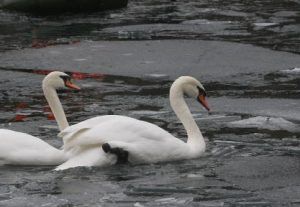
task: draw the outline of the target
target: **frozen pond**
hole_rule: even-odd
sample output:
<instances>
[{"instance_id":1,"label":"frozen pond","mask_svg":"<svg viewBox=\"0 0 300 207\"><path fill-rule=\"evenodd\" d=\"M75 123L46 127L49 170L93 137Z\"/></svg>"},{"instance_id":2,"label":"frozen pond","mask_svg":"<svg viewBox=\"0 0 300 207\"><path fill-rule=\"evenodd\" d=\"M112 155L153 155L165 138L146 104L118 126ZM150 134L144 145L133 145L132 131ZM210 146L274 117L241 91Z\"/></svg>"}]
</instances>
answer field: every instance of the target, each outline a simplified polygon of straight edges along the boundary
<instances>
[{"instance_id":1,"label":"frozen pond","mask_svg":"<svg viewBox=\"0 0 300 207\"><path fill-rule=\"evenodd\" d=\"M56 147L60 147L62 142L57 136L58 130L50 115L41 87L43 76L50 70L68 70L82 90L77 92L72 91L60 92L60 97L69 121L73 124L97 115L118 114L129 116L155 123L178 137L186 137L185 132L169 105L168 94L171 83L177 76L185 74L192 75L201 80L208 92L208 101L213 111L209 115L195 100L187 100L193 115L205 137L208 147L204 156L198 159L149 165L121 165L105 168L78 168L56 173L51 166L36 167L0 166L0 206L133 206L137 207L150 206L243 206L300 206L300 112L299 1L155 1L144 1L134 0L129 2L128 8L98 13L42 17L36 17L0 11L0 128L7 128L28 133L41 138Z\"/></svg>"},{"instance_id":2,"label":"frozen pond","mask_svg":"<svg viewBox=\"0 0 300 207\"><path fill-rule=\"evenodd\" d=\"M99 205L106 206L114 205L121 206L224 206L236 204L242 206L269 206L291 204L295 206L299 205L299 157L300 153L299 126L299 99L293 98L293 94L284 98L276 98L279 94L287 92L291 89L272 90L274 81L262 81L259 89L252 86L238 87L236 83L227 83L225 88L220 87L222 83L211 82L203 80L208 89L209 100L214 112L209 115L193 100L188 101L195 118L206 138L208 149L204 156L199 159L151 165L141 165L133 166L123 165L106 168L81 168L60 172L52 172L53 167L12 167L4 166L0 168L1 196L1 206L20 206L25 203L29 206ZM160 81L122 76L103 75L99 77L76 80L82 86L82 91L61 93L61 98L69 120L73 123L101 114L123 114L152 122L166 129L179 137L185 137L185 132L170 109L167 95L171 82L167 80ZM1 127L22 131L38 136L57 147L63 144L56 136L58 130L54 121L49 120L49 113L39 84L44 76L38 71L31 72L2 70L1 73L5 79L1 81ZM281 77L281 81L276 80L276 84L283 85L295 83L295 94L299 89L299 77ZM291 116L284 117L277 109L283 105L287 106ZM266 95L263 88L269 88ZM253 92L257 97L253 101ZM263 110L265 104L269 109ZM247 102L247 110L243 107Z\"/></svg>"},{"instance_id":3,"label":"frozen pond","mask_svg":"<svg viewBox=\"0 0 300 207\"><path fill-rule=\"evenodd\" d=\"M64 44L77 40L91 39L94 40L147 40L170 39L226 40L227 41L248 43L279 50L300 53L299 44L300 33L299 18L299 0L255 0L251 1L233 0L224 1L222 0L205 0L201 1L195 0L130 0L127 8L111 11L88 14L67 15L43 17L30 16L4 12L0 12L0 50L17 49L33 45L37 46L36 42L49 42L52 44Z\"/></svg>"}]
</instances>

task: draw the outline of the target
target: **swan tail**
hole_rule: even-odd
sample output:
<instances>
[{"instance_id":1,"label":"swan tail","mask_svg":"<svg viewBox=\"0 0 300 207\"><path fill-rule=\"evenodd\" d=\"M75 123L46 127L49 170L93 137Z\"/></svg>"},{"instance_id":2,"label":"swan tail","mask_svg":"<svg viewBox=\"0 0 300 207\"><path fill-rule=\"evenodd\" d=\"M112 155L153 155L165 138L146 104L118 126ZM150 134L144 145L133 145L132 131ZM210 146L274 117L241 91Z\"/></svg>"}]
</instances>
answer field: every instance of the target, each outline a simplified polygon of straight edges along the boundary
<instances>
[{"instance_id":1,"label":"swan tail","mask_svg":"<svg viewBox=\"0 0 300 207\"><path fill-rule=\"evenodd\" d=\"M53 170L57 171L64 170L77 167L86 167L99 166L101 167L113 165L116 163L116 156L114 155L105 153L102 149L98 147L94 147L93 149L85 150L71 158L64 163L58 166Z\"/></svg>"}]
</instances>

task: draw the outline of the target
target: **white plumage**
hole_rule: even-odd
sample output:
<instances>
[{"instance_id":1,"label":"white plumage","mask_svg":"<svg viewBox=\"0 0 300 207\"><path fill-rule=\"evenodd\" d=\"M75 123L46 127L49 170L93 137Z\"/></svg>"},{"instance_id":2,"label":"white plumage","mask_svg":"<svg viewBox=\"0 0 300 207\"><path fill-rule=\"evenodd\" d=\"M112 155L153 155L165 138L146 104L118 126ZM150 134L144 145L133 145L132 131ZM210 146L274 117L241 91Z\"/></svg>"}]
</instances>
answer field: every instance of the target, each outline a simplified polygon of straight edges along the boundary
<instances>
[{"instance_id":1,"label":"white plumage","mask_svg":"<svg viewBox=\"0 0 300 207\"><path fill-rule=\"evenodd\" d=\"M36 137L24 133L12 131L13 130L0 129L0 164L5 165L3 164L18 165L58 165L66 161L67 159L64 152L55 148L44 141Z\"/></svg>"},{"instance_id":2,"label":"white plumage","mask_svg":"<svg viewBox=\"0 0 300 207\"><path fill-rule=\"evenodd\" d=\"M124 116L112 115L108 115L95 117L69 127L69 125L61 104L57 95L56 89L64 87L75 88L79 88L70 82L70 77L64 73L60 72L52 72L43 79L43 91L56 120L61 131L60 135L63 139L64 145L62 150L58 150L42 140L36 137L26 134L3 129L0 130L0 164L31 165L59 165L55 170L61 170L81 166L104 166L116 164L118 157L112 152L105 152L102 147L104 144L108 144L111 148L118 148L128 152L128 161L132 163L152 163L200 157L205 150L205 141L184 100L184 94L197 99L205 108L209 110L208 105L205 99L205 90L201 83L194 78L187 76L183 76L177 79L172 85L170 92L170 102L174 111L186 130L188 139L187 142L182 141L163 129L153 124L143 121Z\"/></svg>"},{"instance_id":3,"label":"white plumage","mask_svg":"<svg viewBox=\"0 0 300 207\"><path fill-rule=\"evenodd\" d=\"M202 135L189 110L184 100L184 94L196 98L208 109L209 109L205 99L205 90L199 81L191 77L184 76L177 79L173 84L170 91L170 99L171 105L174 111L183 124L187 131L188 139L187 143L175 137L163 129L153 124L143 121L124 116L112 115L108 115L92 118L69 127L68 127L59 134L64 140L64 150L73 154L67 162L62 165L57 167L56 170L60 170L75 167L78 159L78 166L91 166L90 161L86 160L86 165L80 156L74 156L78 154L84 155L89 154L87 157L94 159L94 165L103 165L103 157L99 157L99 151L103 151L101 147L105 143L109 144L112 148L121 148L129 153L128 161L132 163L153 163L165 161L169 161L183 159L187 159L199 157L205 150L205 143ZM116 158L112 156L113 159L106 160L105 165L111 164L115 164ZM105 157L112 154L106 154L100 153ZM97 162L97 157L102 161Z\"/></svg>"},{"instance_id":4,"label":"white plumage","mask_svg":"<svg viewBox=\"0 0 300 207\"><path fill-rule=\"evenodd\" d=\"M68 154L61 150L57 149L41 139L37 137L32 136L28 134L5 129L0 129L0 165L6 165L4 164L15 165L59 165L68 160ZM57 95L53 97L56 93L56 89L65 87L76 88L70 81L70 77L66 74L61 72L52 72L44 78L43 85L44 92L47 99L51 99L51 101L58 99ZM64 114L63 112L58 118L60 125L60 129L64 129L65 127L69 126ZM56 108L62 109L60 102L59 104L54 107ZM49 98L49 91L51 92Z\"/></svg>"}]
</instances>

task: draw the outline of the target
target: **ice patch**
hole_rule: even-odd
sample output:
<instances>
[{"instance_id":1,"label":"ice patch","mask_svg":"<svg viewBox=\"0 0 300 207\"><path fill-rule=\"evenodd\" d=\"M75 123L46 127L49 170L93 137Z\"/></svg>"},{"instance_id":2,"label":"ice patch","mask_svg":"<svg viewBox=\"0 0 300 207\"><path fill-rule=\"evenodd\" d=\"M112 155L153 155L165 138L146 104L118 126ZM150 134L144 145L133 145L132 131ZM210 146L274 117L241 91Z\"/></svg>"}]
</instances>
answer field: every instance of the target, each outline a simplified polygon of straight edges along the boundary
<instances>
[{"instance_id":1,"label":"ice patch","mask_svg":"<svg viewBox=\"0 0 300 207\"><path fill-rule=\"evenodd\" d=\"M155 63L155 61L147 60L142 62L144 64L151 64Z\"/></svg>"},{"instance_id":2,"label":"ice patch","mask_svg":"<svg viewBox=\"0 0 300 207\"><path fill-rule=\"evenodd\" d=\"M299 132L299 125L293 123L282 118L271 117L267 117L257 116L259 117L255 117L238 121L234 121L227 124L228 127L235 128L250 128L265 129L274 131L281 130L292 132Z\"/></svg>"},{"instance_id":3,"label":"ice patch","mask_svg":"<svg viewBox=\"0 0 300 207\"><path fill-rule=\"evenodd\" d=\"M177 199L173 197L168 197L170 198L163 198L155 200L155 202L159 203L163 205L170 204L174 204L172 205L177 204L177 205L180 204L184 204L191 199L179 199L179 198Z\"/></svg>"},{"instance_id":4,"label":"ice patch","mask_svg":"<svg viewBox=\"0 0 300 207\"><path fill-rule=\"evenodd\" d=\"M300 74L300 68L295 68L293 69L285 70L281 70L280 72L288 74Z\"/></svg>"},{"instance_id":5,"label":"ice patch","mask_svg":"<svg viewBox=\"0 0 300 207\"><path fill-rule=\"evenodd\" d=\"M132 53L124 53L121 55L126 56L132 56L134 54Z\"/></svg>"},{"instance_id":6,"label":"ice patch","mask_svg":"<svg viewBox=\"0 0 300 207\"><path fill-rule=\"evenodd\" d=\"M204 176L200 174L187 174L186 178L187 176L187 178L191 178L204 179Z\"/></svg>"},{"instance_id":7,"label":"ice patch","mask_svg":"<svg viewBox=\"0 0 300 207\"><path fill-rule=\"evenodd\" d=\"M56 125L41 125L43 126L39 126L39 128L44 129L58 129L58 126Z\"/></svg>"},{"instance_id":8,"label":"ice patch","mask_svg":"<svg viewBox=\"0 0 300 207\"><path fill-rule=\"evenodd\" d=\"M141 110L139 111L135 111L131 112L131 115L151 115L149 116L153 115L156 115L168 113L168 111L157 111L145 110Z\"/></svg>"},{"instance_id":9,"label":"ice patch","mask_svg":"<svg viewBox=\"0 0 300 207\"><path fill-rule=\"evenodd\" d=\"M177 200L176 199L172 197L168 198L163 198L155 200L156 202L167 203L173 202Z\"/></svg>"},{"instance_id":10,"label":"ice patch","mask_svg":"<svg viewBox=\"0 0 300 207\"><path fill-rule=\"evenodd\" d=\"M145 206L138 202L134 204L134 207L145 207Z\"/></svg>"},{"instance_id":11,"label":"ice patch","mask_svg":"<svg viewBox=\"0 0 300 207\"><path fill-rule=\"evenodd\" d=\"M234 23L231 21L211 21L204 19L194 19L196 20L191 20L183 21L182 24L192 25L196 25L211 24L230 24Z\"/></svg>"},{"instance_id":12,"label":"ice patch","mask_svg":"<svg viewBox=\"0 0 300 207\"><path fill-rule=\"evenodd\" d=\"M278 25L278 23L254 23L255 26L260 27L267 27L271 26Z\"/></svg>"},{"instance_id":13,"label":"ice patch","mask_svg":"<svg viewBox=\"0 0 300 207\"><path fill-rule=\"evenodd\" d=\"M152 74L145 74L143 77L144 79L154 81L159 81L166 80L170 78L169 75L165 74L154 73Z\"/></svg>"},{"instance_id":14,"label":"ice patch","mask_svg":"<svg viewBox=\"0 0 300 207\"><path fill-rule=\"evenodd\" d=\"M78 61L79 62L88 60L84 58L77 58L79 59L74 59L74 61Z\"/></svg>"},{"instance_id":15,"label":"ice patch","mask_svg":"<svg viewBox=\"0 0 300 207\"><path fill-rule=\"evenodd\" d=\"M241 119L241 117L236 115L229 116L225 115L208 115L204 117L203 118L203 114L193 114L194 119L197 120L210 120L220 122L229 122L236 121Z\"/></svg>"}]
</instances>

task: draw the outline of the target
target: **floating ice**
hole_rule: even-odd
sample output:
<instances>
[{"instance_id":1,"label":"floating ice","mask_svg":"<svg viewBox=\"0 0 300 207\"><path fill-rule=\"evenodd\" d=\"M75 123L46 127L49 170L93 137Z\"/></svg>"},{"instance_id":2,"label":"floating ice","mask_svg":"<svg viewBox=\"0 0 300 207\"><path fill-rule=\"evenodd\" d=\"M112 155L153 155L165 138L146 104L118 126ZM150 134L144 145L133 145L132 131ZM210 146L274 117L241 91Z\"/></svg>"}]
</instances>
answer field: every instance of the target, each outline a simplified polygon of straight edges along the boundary
<instances>
[{"instance_id":1,"label":"floating ice","mask_svg":"<svg viewBox=\"0 0 300 207\"><path fill-rule=\"evenodd\" d=\"M267 117L257 116L258 117L253 117L251 118L238 121L234 121L227 124L228 127L235 128L255 128L259 129L276 130L281 130L293 132L299 132L299 125L293 123L282 118L271 117Z\"/></svg>"},{"instance_id":2,"label":"floating ice","mask_svg":"<svg viewBox=\"0 0 300 207\"><path fill-rule=\"evenodd\" d=\"M138 111L134 111L130 113L133 115L151 115L149 116L153 115L156 115L161 114L168 113L168 111L158 111L144 110L140 110Z\"/></svg>"},{"instance_id":3,"label":"floating ice","mask_svg":"<svg viewBox=\"0 0 300 207\"><path fill-rule=\"evenodd\" d=\"M78 61L79 62L88 60L84 58L77 58L79 59L74 59L74 61Z\"/></svg>"},{"instance_id":4,"label":"floating ice","mask_svg":"<svg viewBox=\"0 0 300 207\"><path fill-rule=\"evenodd\" d=\"M134 207L143 207L145 206L138 202L134 204Z\"/></svg>"},{"instance_id":5,"label":"floating ice","mask_svg":"<svg viewBox=\"0 0 300 207\"><path fill-rule=\"evenodd\" d=\"M42 125L44 126L40 126L39 128L44 129L58 129L58 126L56 125Z\"/></svg>"},{"instance_id":6,"label":"floating ice","mask_svg":"<svg viewBox=\"0 0 300 207\"><path fill-rule=\"evenodd\" d=\"M189 200L191 199L179 199L179 198L177 199L173 197L166 197L168 198L163 198L155 200L155 202L157 202L163 205L166 204L164 205L169 204L173 204L172 207L175 204L184 204Z\"/></svg>"},{"instance_id":7,"label":"floating ice","mask_svg":"<svg viewBox=\"0 0 300 207\"><path fill-rule=\"evenodd\" d=\"M187 174L186 178L187 176L187 178L191 178L204 179L204 176L201 174Z\"/></svg>"},{"instance_id":8,"label":"floating ice","mask_svg":"<svg viewBox=\"0 0 300 207\"><path fill-rule=\"evenodd\" d=\"M145 74L143 77L144 79L149 80L153 80L153 81L155 80L160 81L169 79L169 76L166 74L152 73L154 74Z\"/></svg>"},{"instance_id":9,"label":"floating ice","mask_svg":"<svg viewBox=\"0 0 300 207\"><path fill-rule=\"evenodd\" d=\"M210 120L220 122L227 122L239 120L241 119L241 117L237 115L233 115L229 116L225 115L208 115L204 116L203 114L193 114L194 119L197 120Z\"/></svg>"},{"instance_id":10,"label":"floating ice","mask_svg":"<svg viewBox=\"0 0 300 207\"><path fill-rule=\"evenodd\" d=\"M278 23L254 23L255 26L260 27L267 27L271 26L278 25Z\"/></svg>"},{"instance_id":11,"label":"floating ice","mask_svg":"<svg viewBox=\"0 0 300 207\"><path fill-rule=\"evenodd\" d=\"M293 74L300 74L300 68L293 68L295 69L281 70L282 73Z\"/></svg>"},{"instance_id":12,"label":"floating ice","mask_svg":"<svg viewBox=\"0 0 300 207\"><path fill-rule=\"evenodd\" d=\"M204 19L195 19L193 20L189 20L181 22L183 24L201 25L204 24L230 24L234 22L230 21L211 21Z\"/></svg>"},{"instance_id":13,"label":"floating ice","mask_svg":"<svg viewBox=\"0 0 300 207\"><path fill-rule=\"evenodd\" d=\"M147 64L151 64L155 63L155 61L147 60L146 60L141 63Z\"/></svg>"},{"instance_id":14,"label":"floating ice","mask_svg":"<svg viewBox=\"0 0 300 207\"><path fill-rule=\"evenodd\" d=\"M132 56L134 54L132 53L124 53L121 55L126 56Z\"/></svg>"},{"instance_id":15,"label":"floating ice","mask_svg":"<svg viewBox=\"0 0 300 207\"><path fill-rule=\"evenodd\" d=\"M177 200L173 197L169 197L167 198L163 198L155 200L157 202L168 203L176 201Z\"/></svg>"}]
</instances>

